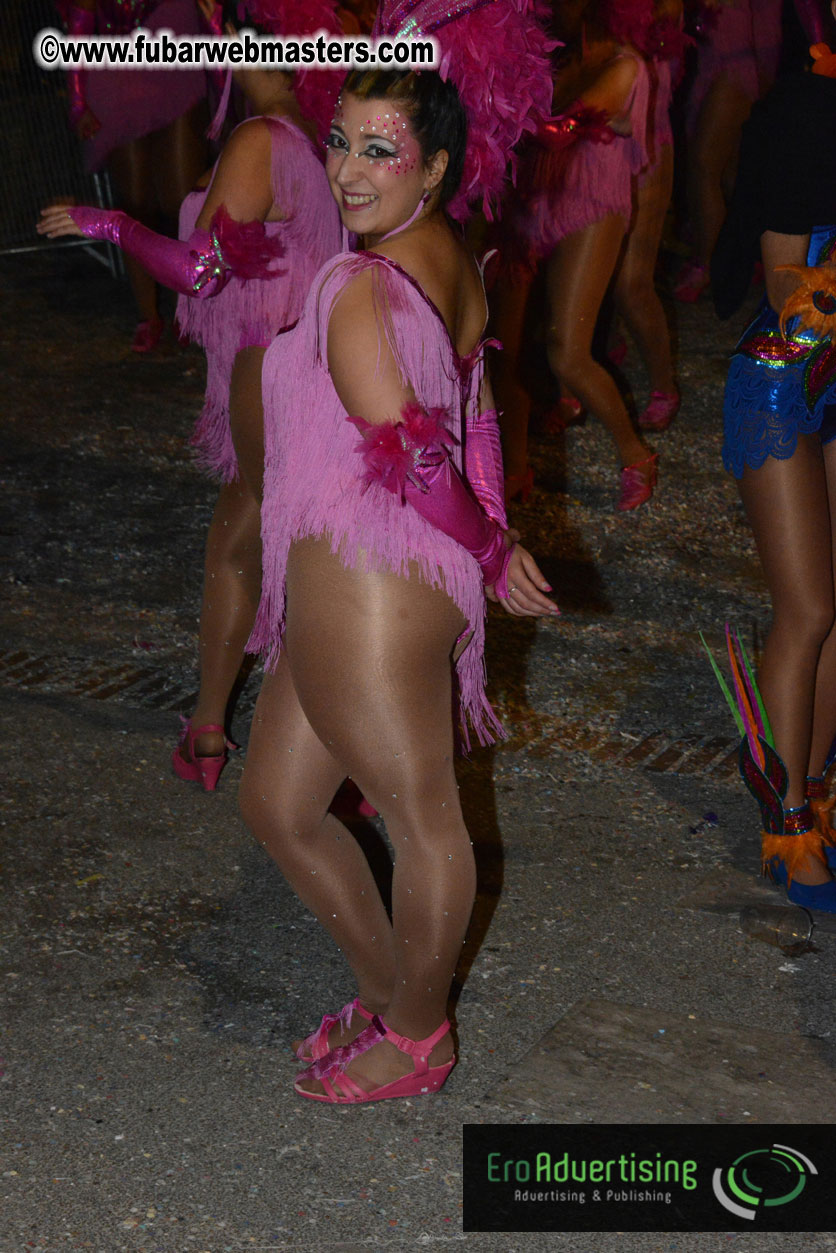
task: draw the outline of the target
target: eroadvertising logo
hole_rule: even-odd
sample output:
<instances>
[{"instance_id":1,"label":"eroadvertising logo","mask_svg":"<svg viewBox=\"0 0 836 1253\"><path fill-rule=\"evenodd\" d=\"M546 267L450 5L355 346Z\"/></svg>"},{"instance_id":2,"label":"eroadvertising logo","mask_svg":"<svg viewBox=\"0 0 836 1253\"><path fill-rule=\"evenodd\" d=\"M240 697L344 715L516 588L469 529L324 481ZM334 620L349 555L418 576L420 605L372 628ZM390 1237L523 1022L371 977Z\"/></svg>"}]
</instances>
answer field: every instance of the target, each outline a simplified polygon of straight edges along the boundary
<instances>
[{"instance_id":1,"label":"eroadvertising logo","mask_svg":"<svg viewBox=\"0 0 836 1253\"><path fill-rule=\"evenodd\" d=\"M786 1205L798 1198L805 1188L808 1174L817 1176L818 1172L812 1161L798 1150L775 1142L769 1149L757 1149L743 1153L725 1170L718 1168L714 1171L712 1183L715 1196L726 1209L740 1217L752 1221L756 1216L759 1206L773 1207Z\"/></svg>"},{"instance_id":2,"label":"eroadvertising logo","mask_svg":"<svg viewBox=\"0 0 836 1253\"><path fill-rule=\"evenodd\" d=\"M835 1181L836 1133L827 1125L575 1125L526 1124L464 1127L464 1231L726 1231L731 1229L799 1232L836 1230L836 1209L830 1202Z\"/></svg>"}]
</instances>

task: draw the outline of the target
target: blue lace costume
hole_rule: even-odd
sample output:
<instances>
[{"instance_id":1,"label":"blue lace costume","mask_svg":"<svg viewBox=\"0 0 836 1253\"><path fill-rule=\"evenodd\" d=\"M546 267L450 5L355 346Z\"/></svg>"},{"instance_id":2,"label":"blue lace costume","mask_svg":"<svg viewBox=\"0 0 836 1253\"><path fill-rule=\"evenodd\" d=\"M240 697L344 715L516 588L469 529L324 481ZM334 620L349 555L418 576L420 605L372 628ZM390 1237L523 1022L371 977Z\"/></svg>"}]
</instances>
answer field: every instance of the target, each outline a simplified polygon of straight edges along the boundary
<instances>
[{"instance_id":1,"label":"blue lace costume","mask_svg":"<svg viewBox=\"0 0 836 1253\"><path fill-rule=\"evenodd\" d=\"M781 335L778 316L764 297L757 314L743 334L732 357L725 391L723 461L726 469L739 479L745 467L760 468L769 456L785 460L794 454L799 434L819 433L824 443L836 436L836 349L828 339L820 339L811 331L797 331L798 318L789 321L786 340ZM809 267L836 260L836 226L816 227L811 233L806 263Z\"/></svg>"}]
</instances>

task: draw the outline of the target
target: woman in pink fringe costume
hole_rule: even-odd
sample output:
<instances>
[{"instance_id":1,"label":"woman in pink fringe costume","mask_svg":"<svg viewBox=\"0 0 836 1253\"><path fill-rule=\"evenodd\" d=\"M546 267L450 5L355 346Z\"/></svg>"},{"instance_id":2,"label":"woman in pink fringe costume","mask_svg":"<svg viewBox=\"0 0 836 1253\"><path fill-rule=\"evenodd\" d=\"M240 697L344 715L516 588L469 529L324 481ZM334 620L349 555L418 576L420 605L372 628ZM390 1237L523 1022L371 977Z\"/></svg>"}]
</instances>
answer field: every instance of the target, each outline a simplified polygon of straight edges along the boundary
<instances>
[{"instance_id":1,"label":"woman in pink fringe costume","mask_svg":"<svg viewBox=\"0 0 836 1253\"><path fill-rule=\"evenodd\" d=\"M297 328L273 342L265 357L264 591L252 644L266 654L268 669L256 711L241 793L244 819L345 955L356 980L357 995L298 1045L297 1055L312 1065L297 1078L296 1091L306 1099L351 1104L438 1091L455 1062L445 1007L474 901L475 869L454 775L450 660L455 658L461 712L482 743L500 732L484 693L485 592L517 616L557 614L542 574L505 524L496 420L484 367L486 304L480 271L448 216L501 187L511 146L549 104L547 41L519 0L475 6L420 2L384 6L377 30L394 35L408 21L439 38L441 72L352 72L345 83L328 142L327 172L345 224L362 236L365 251L329 262L318 275ZM331 797L349 773L383 817L395 854L391 923L359 844L328 810Z\"/></svg>"},{"instance_id":2,"label":"woman in pink fringe costume","mask_svg":"<svg viewBox=\"0 0 836 1253\"><path fill-rule=\"evenodd\" d=\"M637 420L642 430L661 431L668 427L679 409L680 397L675 380L668 320L656 288L655 275L665 220L673 192L674 156L670 109L675 74L680 70L687 42L681 31L682 0L663 0L655 5L655 18L644 46L651 77L650 120L647 167L639 173L635 194L635 208L613 291L615 307L635 342L648 373L651 398Z\"/></svg>"},{"instance_id":3,"label":"woman in pink fringe costume","mask_svg":"<svg viewBox=\"0 0 836 1253\"><path fill-rule=\"evenodd\" d=\"M158 227L162 218L174 224L182 199L206 167L207 151L204 133L207 122L207 76L201 69L114 69L76 70L67 73L71 125L83 143L85 165L90 171L107 167L115 185L117 199L126 212L149 227ZM58 7L70 33L80 37L92 33L124 35L141 26L153 32L166 29L177 35L205 35L195 0L58 0ZM138 352L152 351L162 333L155 280L135 257L126 256L126 267L140 318L131 347Z\"/></svg>"},{"instance_id":4,"label":"woman in pink fringe costume","mask_svg":"<svg viewBox=\"0 0 836 1253\"><path fill-rule=\"evenodd\" d=\"M634 509L651 497L656 481L658 459L634 428L614 378L592 357L592 340L601 305L614 274L633 213L636 177L646 166L650 82L647 64L639 52L654 18L652 0L593 0L584 10L579 51L558 78L555 90L556 117L542 130L528 151L526 171L508 217L505 275L497 285L495 328L506 349L496 376L507 468L506 497L529 493L533 476L527 465L527 435L530 401L519 375L525 309L536 265L545 265L549 309L548 356L553 372L582 405L605 425L613 439L621 468L618 511Z\"/></svg>"},{"instance_id":5,"label":"woman in pink fringe costume","mask_svg":"<svg viewBox=\"0 0 836 1253\"><path fill-rule=\"evenodd\" d=\"M206 187L185 197L180 220L182 242L166 240L120 214L84 208L55 207L44 212L40 231L49 234L83 234L90 238L109 238L134 255L163 283L181 292L177 316L183 330L207 350L207 386L204 408L192 438L201 466L222 483L207 539L199 644L200 680L198 704L171 759L177 775L213 791L227 758L226 712L254 619L261 586L260 506L263 459L261 364L265 347L276 334L297 321L312 280L324 261L342 249L344 236L323 167L316 134L327 129L340 80L330 72L314 71L294 76L278 71L248 69L234 72L255 115L232 133ZM276 0L250 0L240 17L259 30L305 34L322 28L339 31L330 0L308 0L304 5Z\"/></svg>"}]
</instances>

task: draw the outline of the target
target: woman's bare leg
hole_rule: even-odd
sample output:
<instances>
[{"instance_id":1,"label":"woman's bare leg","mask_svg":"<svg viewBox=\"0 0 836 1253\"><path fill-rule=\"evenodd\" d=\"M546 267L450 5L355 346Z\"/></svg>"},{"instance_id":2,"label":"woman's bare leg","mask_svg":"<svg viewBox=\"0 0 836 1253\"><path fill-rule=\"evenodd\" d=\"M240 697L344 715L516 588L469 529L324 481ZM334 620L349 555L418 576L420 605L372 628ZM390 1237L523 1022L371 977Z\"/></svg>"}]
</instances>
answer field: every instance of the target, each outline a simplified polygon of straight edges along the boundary
<instances>
[{"instance_id":1,"label":"woman's bare leg","mask_svg":"<svg viewBox=\"0 0 836 1253\"><path fill-rule=\"evenodd\" d=\"M114 150L108 158L108 168L114 182L118 204L129 215L152 229L159 229L158 207L154 189L153 165L149 137L146 136ZM153 322L159 318L156 282L140 263L130 256L123 254L126 271L141 321Z\"/></svg>"},{"instance_id":2,"label":"woman's bare leg","mask_svg":"<svg viewBox=\"0 0 836 1253\"><path fill-rule=\"evenodd\" d=\"M733 184L742 127L749 115L753 102L732 79L721 74L711 85L702 103L694 134L689 144L688 171L688 198L696 239L695 260L707 268L726 215L727 193Z\"/></svg>"},{"instance_id":3,"label":"woman's bare leg","mask_svg":"<svg viewBox=\"0 0 836 1253\"><path fill-rule=\"evenodd\" d=\"M739 488L753 531L772 601L773 623L764 647L758 679L773 731L776 749L786 765L789 781L785 803L790 809L805 803L805 782L810 761L815 690L823 644L834 626L834 602L830 520L827 483L819 438L814 436L800 436L795 454L787 460L768 459L759 470L746 469ZM811 864L796 875L801 883L821 883L830 878L825 869L811 859Z\"/></svg>"},{"instance_id":4,"label":"woman's bare leg","mask_svg":"<svg viewBox=\"0 0 836 1253\"><path fill-rule=\"evenodd\" d=\"M254 621L261 590L261 557L260 508L263 473L263 418L261 392L261 365L264 349L254 348L239 352L234 363L230 393L230 423L239 465L239 478L221 488L207 539L199 643L200 686L197 706L192 716L192 726L224 725L228 703L245 655L245 649ZM223 752L223 737L218 733L210 733L197 739L200 754L216 755ZM188 750L184 744L180 751L188 760Z\"/></svg>"},{"instance_id":5,"label":"woman's bare leg","mask_svg":"<svg viewBox=\"0 0 836 1253\"><path fill-rule=\"evenodd\" d=\"M567 237L558 244L547 263L547 282L550 310L548 352L551 369L588 411L604 423L614 440L622 467L642 463L648 456L648 449L634 429L617 386L609 373L593 359L591 349L596 322L609 284L617 265L624 238L624 222L619 216L612 215Z\"/></svg>"},{"instance_id":6,"label":"woman's bare leg","mask_svg":"<svg viewBox=\"0 0 836 1253\"><path fill-rule=\"evenodd\" d=\"M205 101L201 101L168 125L148 136L152 162L154 197L161 213L172 223L177 223L181 203L208 167L208 151L205 132L208 121L208 107Z\"/></svg>"},{"instance_id":7,"label":"woman's bare leg","mask_svg":"<svg viewBox=\"0 0 836 1253\"><path fill-rule=\"evenodd\" d=\"M673 188L673 149L671 145L664 145L658 166L649 178L639 185L636 212L627 237L626 247L618 271L614 292L616 308L633 336L648 372L650 390L670 394L676 391L672 360L669 327L663 306L655 286L655 272L667 212Z\"/></svg>"},{"instance_id":8,"label":"woman's bare leg","mask_svg":"<svg viewBox=\"0 0 836 1253\"><path fill-rule=\"evenodd\" d=\"M450 655L465 622L446 594L422 582L413 570L410 578L345 569L326 541L305 540L294 546L288 568L287 661L298 702L324 749L340 764L332 779L349 774L383 817L395 854L391 940L394 972L385 1020L395 1031L415 1039L427 1038L443 1021L451 982L471 913L475 890L475 869L469 837L463 823L454 771ZM292 869L313 838L306 818L287 803L282 754L269 759L260 751L254 762L248 757L242 802L246 820L283 867L300 895L309 888L310 867L301 874ZM346 952L361 988L368 986L379 964L381 904L358 889L351 900L325 899L317 907L317 915ZM356 1082L380 1084L410 1070L411 1062L384 1041L353 1062L350 1072ZM433 1052L433 1065L450 1057L453 1043L446 1036ZM270 714L271 725L278 725L282 713ZM347 942L342 928L356 938Z\"/></svg>"},{"instance_id":9,"label":"woman's bare leg","mask_svg":"<svg viewBox=\"0 0 836 1253\"><path fill-rule=\"evenodd\" d=\"M528 467L527 443L531 398L521 379L522 347L527 307L531 290L531 279L503 273L497 281L491 294L491 331L503 344L503 350L497 357L491 374L499 416L505 475L510 479L522 479Z\"/></svg>"},{"instance_id":10,"label":"woman's bare leg","mask_svg":"<svg viewBox=\"0 0 836 1253\"><path fill-rule=\"evenodd\" d=\"M836 735L836 626L833 627L822 646L817 666L813 724L808 774L815 777L821 775L830 748ZM823 450L830 516L831 562L833 566L833 582L836 587L836 441L824 446Z\"/></svg>"}]
</instances>

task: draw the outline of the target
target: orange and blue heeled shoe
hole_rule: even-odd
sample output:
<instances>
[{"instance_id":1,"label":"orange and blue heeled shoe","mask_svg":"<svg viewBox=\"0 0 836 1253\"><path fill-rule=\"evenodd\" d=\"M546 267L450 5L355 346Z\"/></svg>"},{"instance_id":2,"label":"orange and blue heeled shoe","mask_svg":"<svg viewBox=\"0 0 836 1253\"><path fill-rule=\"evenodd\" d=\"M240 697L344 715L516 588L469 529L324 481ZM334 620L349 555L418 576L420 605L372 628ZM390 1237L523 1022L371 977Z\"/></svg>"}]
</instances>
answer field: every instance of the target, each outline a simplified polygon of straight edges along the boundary
<instances>
[{"instance_id":1,"label":"orange and blue heeled shoe","mask_svg":"<svg viewBox=\"0 0 836 1253\"><path fill-rule=\"evenodd\" d=\"M809 775L806 780L806 792L816 828L821 836L824 855L830 870L836 871L836 831L831 823L836 798L830 797L825 775L813 777Z\"/></svg>"},{"instance_id":2,"label":"orange and blue heeled shoe","mask_svg":"<svg viewBox=\"0 0 836 1253\"><path fill-rule=\"evenodd\" d=\"M822 839L815 825L811 808L806 804L784 811L784 831L780 833L762 831L762 863L764 874L785 889L788 900L809 910L836 913L836 880L814 885L800 883L794 876L801 865L809 865L811 860L820 861L823 868L827 863Z\"/></svg>"},{"instance_id":3,"label":"orange and blue heeled shoe","mask_svg":"<svg viewBox=\"0 0 836 1253\"><path fill-rule=\"evenodd\" d=\"M221 754L199 756L195 746L196 739L203 734L214 733L224 735L224 728L217 724L208 724L193 728L189 719L183 719L183 725L177 747L173 751L171 761L175 774L182 779L201 783L205 791L212 791L216 790L219 777L228 759L227 740ZM188 758L183 755L184 746L188 754Z\"/></svg>"},{"instance_id":4,"label":"orange and blue heeled shoe","mask_svg":"<svg viewBox=\"0 0 836 1253\"><path fill-rule=\"evenodd\" d=\"M408 1098L439 1091L455 1065L455 1057L441 1066L429 1067L429 1058L433 1049L451 1028L448 1019L427 1038L417 1041L400 1035L387 1026L380 1017L376 1016L352 1044L335 1049L297 1076L294 1089L304 1098L325 1103L351 1105L400 1098ZM413 1071L392 1082L367 1090L362 1087L346 1073L347 1066L358 1056L385 1039L413 1060ZM300 1087L300 1081L315 1078L322 1086L323 1092L312 1092Z\"/></svg>"}]
</instances>

